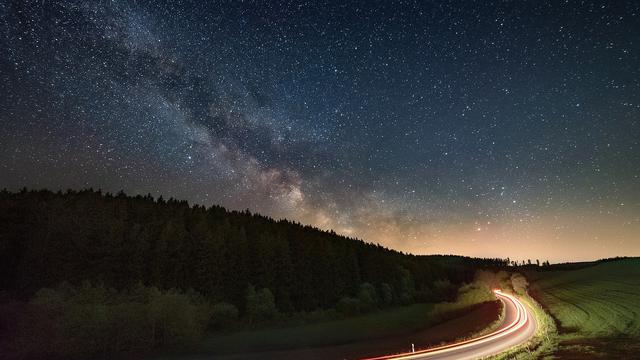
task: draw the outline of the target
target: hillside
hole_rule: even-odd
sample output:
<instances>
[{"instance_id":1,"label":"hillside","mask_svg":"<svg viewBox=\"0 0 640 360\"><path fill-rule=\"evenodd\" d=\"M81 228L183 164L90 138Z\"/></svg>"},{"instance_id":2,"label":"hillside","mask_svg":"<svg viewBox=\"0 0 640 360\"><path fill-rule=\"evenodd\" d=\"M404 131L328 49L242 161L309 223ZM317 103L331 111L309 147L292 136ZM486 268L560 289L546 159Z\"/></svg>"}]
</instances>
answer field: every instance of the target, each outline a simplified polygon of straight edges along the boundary
<instances>
[{"instance_id":1,"label":"hillside","mask_svg":"<svg viewBox=\"0 0 640 360\"><path fill-rule=\"evenodd\" d=\"M413 256L285 220L278 221L247 211L228 211L221 207L191 206L184 201L155 199L150 196L111 195L92 190L59 192L25 190L18 193L0 192L0 278L2 282L0 331L16 336L17 340L0 346L28 354L60 354L67 358L109 356L119 352L144 353L152 349L190 345L200 340L205 332L244 329L276 324L348 318L402 305L453 300L461 284L471 281L477 268L501 266L505 262L450 256Z\"/></svg>"},{"instance_id":2,"label":"hillside","mask_svg":"<svg viewBox=\"0 0 640 360\"><path fill-rule=\"evenodd\" d=\"M532 281L532 293L549 311L559 322L562 342L559 352L560 357L584 356L601 357L622 356L638 350L637 345L640 335L640 259L632 258L613 261L599 262L594 265L573 270L559 271L550 271L531 273L529 277Z\"/></svg>"},{"instance_id":3,"label":"hillside","mask_svg":"<svg viewBox=\"0 0 640 360\"><path fill-rule=\"evenodd\" d=\"M13 193L0 192L0 275L6 290L28 295L43 287L53 286L63 281L77 283L87 280L117 289L126 288L139 282L161 288L192 288L210 297L230 302L241 306L248 283L260 288L269 288L274 294L279 310L290 311L333 306L342 296L355 293L361 283L388 284L394 298L399 302L411 302L415 296L437 300L456 294L445 286L433 287L437 279L457 284L471 279L477 265L492 265L489 261L455 257L425 257L408 255L381 247L284 220L278 221L248 212L228 211L221 207L190 206L182 201L112 195L89 190L78 192L56 193L45 191Z\"/></svg>"}]
</instances>

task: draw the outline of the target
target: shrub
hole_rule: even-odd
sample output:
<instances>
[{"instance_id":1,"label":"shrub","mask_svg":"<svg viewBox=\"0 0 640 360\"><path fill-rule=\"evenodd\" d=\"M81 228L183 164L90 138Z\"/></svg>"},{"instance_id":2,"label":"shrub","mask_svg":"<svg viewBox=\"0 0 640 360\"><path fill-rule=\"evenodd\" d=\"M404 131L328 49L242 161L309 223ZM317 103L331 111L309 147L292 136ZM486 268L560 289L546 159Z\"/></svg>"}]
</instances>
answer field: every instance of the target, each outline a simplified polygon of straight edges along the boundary
<instances>
[{"instance_id":1,"label":"shrub","mask_svg":"<svg viewBox=\"0 0 640 360\"><path fill-rule=\"evenodd\" d=\"M394 300L393 288L387 283L382 283L379 287L380 300L380 304L384 306L389 306L393 304Z\"/></svg>"},{"instance_id":2,"label":"shrub","mask_svg":"<svg viewBox=\"0 0 640 360\"><path fill-rule=\"evenodd\" d=\"M399 277L398 296L401 304L409 304L413 302L415 298L415 283L412 276L411 272L403 267L399 267L398 269Z\"/></svg>"},{"instance_id":3,"label":"shrub","mask_svg":"<svg viewBox=\"0 0 640 360\"><path fill-rule=\"evenodd\" d=\"M337 311L345 316L352 316L360 313L360 302L358 299L350 297L342 297L336 306Z\"/></svg>"},{"instance_id":4,"label":"shrub","mask_svg":"<svg viewBox=\"0 0 640 360\"><path fill-rule=\"evenodd\" d=\"M495 300L493 293L482 283L475 283L463 285L458 291L457 300L458 303L470 305Z\"/></svg>"},{"instance_id":5,"label":"shrub","mask_svg":"<svg viewBox=\"0 0 640 360\"><path fill-rule=\"evenodd\" d=\"M505 271L501 271L493 272L489 270L478 270L475 275L475 281L481 283L485 284L489 289L509 289L510 287L509 274Z\"/></svg>"},{"instance_id":6,"label":"shrub","mask_svg":"<svg viewBox=\"0 0 640 360\"><path fill-rule=\"evenodd\" d=\"M131 290L119 292L112 289L85 283L79 287L64 285L56 289L41 289L29 305L41 308L58 330L59 336L47 351L54 356L71 359L109 357L124 353L143 353L159 347L181 347L193 344L202 336L210 316L210 308L200 295L194 292L184 293L174 290L163 292L156 288L137 285ZM34 331L27 328L18 334L24 333L24 341L33 342Z\"/></svg>"},{"instance_id":7,"label":"shrub","mask_svg":"<svg viewBox=\"0 0 640 360\"><path fill-rule=\"evenodd\" d=\"M208 309L203 308L192 302L187 295L175 291L171 291L154 298L149 305L151 321L155 342L161 346L182 346L192 344L198 340L204 331L208 318Z\"/></svg>"},{"instance_id":8,"label":"shrub","mask_svg":"<svg viewBox=\"0 0 640 360\"><path fill-rule=\"evenodd\" d=\"M438 299L450 299L454 297L456 293L456 289L451 283L448 279L438 279L433 283L432 290L433 296Z\"/></svg>"},{"instance_id":9,"label":"shrub","mask_svg":"<svg viewBox=\"0 0 640 360\"><path fill-rule=\"evenodd\" d=\"M273 294L267 287L256 291L254 286L250 285L247 289L246 298L246 315L249 322L252 323L256 321L264 321L276 318L279 314L275 304L275 299Z\"/></svg>"},{"instance_id":10,"label":"shrub","mask_svg":"<svg viewBox=\"0 0 640 360\"><path fill-rule=\"evenodd\" d=\"M373 310L377 307L378 299L376 291L374 287L369 283L364 283L360 285L357 297L359 301L360 305L360 311L364 312L368 312Z\"/></svg>"},{"instance_id":11,"label":"shrub","mask_svg":"<svg viewBox=\"0 0 640 360\"><path fill-rule=\"evenodd\" d=\"M522 275L518 273L513 273L511 276L511 284L515 293L522 295L525 294L528 286L529 284L526 278Z\"/></svg>"},{"instance_id":12,"label":"shrub","mask_svg":"<svg viewBox=\"0 0 640 360\"><path fill-rule=\"evenodd\" d=\"M232 304L224 302L220 302L215 304L211 308L211 314L209 324L212 329L219 329L223 328L228 327L238 318L239 312L237 307Z\"/></svg>"}]
</instances>

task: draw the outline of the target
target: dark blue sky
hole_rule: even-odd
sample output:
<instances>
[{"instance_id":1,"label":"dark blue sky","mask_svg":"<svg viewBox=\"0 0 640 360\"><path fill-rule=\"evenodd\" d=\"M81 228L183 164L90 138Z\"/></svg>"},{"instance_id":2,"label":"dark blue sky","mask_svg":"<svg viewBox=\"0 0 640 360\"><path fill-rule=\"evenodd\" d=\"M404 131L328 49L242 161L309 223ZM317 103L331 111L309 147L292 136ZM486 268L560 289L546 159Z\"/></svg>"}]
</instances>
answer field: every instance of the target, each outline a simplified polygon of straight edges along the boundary
<instances>
[{"instance_id":1,"label":"dark blue sky","mask_svg":"<svg viewBox=\"0 0 640 360\"><path fill-rule=\"evenodd\" d=\"M4 83L0 100L0 187L94 188L160 195L290 218L416 253L451 252L472 255L578 259L611 255L640 254L640 20L640 3L633 1L600 2L378 1L348 2L318 2L100 1L0 1L0 80Z\"/></svg>"}]
</instances>

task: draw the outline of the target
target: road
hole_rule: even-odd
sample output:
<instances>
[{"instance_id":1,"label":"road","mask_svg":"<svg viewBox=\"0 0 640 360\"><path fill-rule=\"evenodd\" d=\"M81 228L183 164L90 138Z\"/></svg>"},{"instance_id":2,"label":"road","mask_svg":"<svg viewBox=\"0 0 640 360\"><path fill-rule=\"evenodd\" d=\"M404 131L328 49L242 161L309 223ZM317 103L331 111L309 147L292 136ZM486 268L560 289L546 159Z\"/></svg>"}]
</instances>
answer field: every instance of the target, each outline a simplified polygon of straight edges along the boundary
<instances>
[{"instance_id":1,"label":"road","mask_svg":"<svg viewBox=\"0 0 640 360\"><path fill-rule=\"evenodd\" d=\"M530 310L514 296L495 289L496 296L505 304L505 318L503 324L492 333L472 339L434 348L408 353L369 358L364 360L415 360L419 359L438 360L465 360L476 359L497 354L525 342L535 334L536 322Z\"/></svg>"}]
</instances>

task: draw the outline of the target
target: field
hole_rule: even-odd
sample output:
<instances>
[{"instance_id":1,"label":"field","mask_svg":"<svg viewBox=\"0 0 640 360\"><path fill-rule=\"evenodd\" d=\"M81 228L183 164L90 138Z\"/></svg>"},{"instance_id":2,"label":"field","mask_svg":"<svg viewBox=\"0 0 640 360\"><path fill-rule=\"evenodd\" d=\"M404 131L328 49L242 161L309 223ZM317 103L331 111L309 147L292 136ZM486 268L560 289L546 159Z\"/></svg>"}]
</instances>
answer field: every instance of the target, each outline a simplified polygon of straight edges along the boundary
<instances>
[{"instance_id":1,"label":"field","mask_svg":"<svg viewBox=\"0 0 640 360\"><path fill-rule=\"evenodd\" d=\"M206 339L195 353L186 357L181 353L174 358L183 359L198 359L212 356L223 359L251 359L254 353L257 358L264 359L289 357L318 358L352 358L367 354L373 355L399 351L407 351L413 341L418 347L451 340L478 332L490 325L499 316L500 306L496 301L468 306L459 304L418 304L382 311L353 318L288 327L237 332L225 335L212 335Z\"/></svg>"},{"instance_id":2,"label":"field","mask_svg":"<svg viewBox=\"0 0 640 360\"><path fill-rule=\"evenodd\" d=\"M529 278L532 282L531 293L551 314L558 321L561 338L560 347L556 355L561 358L600 357L622 356L638 349L636 344L640 338L640 259L624 259L615 261L598 263L594 265L574 270L537 272L529 274Z\"/></svg>"}]
</instances>

